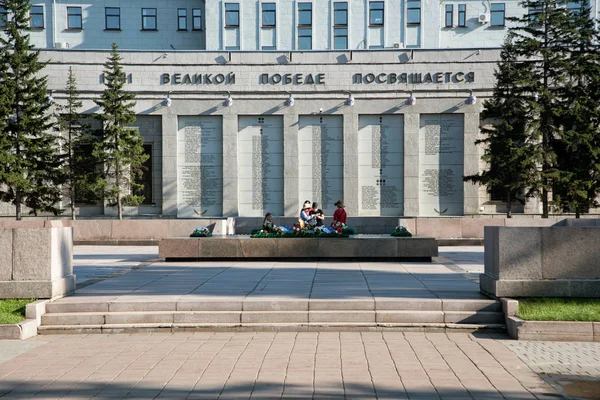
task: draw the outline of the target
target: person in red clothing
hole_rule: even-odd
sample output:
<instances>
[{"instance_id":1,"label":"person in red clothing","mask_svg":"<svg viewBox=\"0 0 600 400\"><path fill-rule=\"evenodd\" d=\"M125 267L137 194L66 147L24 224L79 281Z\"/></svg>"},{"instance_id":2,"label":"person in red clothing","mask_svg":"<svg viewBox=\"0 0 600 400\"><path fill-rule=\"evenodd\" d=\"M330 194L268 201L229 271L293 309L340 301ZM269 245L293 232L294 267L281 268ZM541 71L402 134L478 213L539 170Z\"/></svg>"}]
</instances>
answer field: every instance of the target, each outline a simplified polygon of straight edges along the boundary
<instances>
[{"instance_id":1,"label":"person in red clothing","mask_svg":"<svg viewBox=\"0 0 600 400\"><path fill-rule=\"evenodd\" d=\"M346 225L347 214L344 208L344 204L342 200L338 200L335 204L337 208L333 215L333 226L337 223L342 223Z\"/></svg>"}]
</instances>

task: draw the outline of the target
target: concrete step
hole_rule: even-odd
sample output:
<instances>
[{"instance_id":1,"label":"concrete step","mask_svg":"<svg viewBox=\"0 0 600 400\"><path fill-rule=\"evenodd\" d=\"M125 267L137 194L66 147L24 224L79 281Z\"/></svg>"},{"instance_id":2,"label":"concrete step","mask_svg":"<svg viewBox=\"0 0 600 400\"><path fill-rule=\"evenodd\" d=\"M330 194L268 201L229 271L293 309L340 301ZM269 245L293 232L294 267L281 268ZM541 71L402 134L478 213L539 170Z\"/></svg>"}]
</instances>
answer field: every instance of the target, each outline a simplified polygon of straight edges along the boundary
<instances>
[{"instance_id":1,"label":"concrete step","mask_svg":"<svg viewBox=\"0 0 600 400\"><path fill-rule=\"evenodd\" d=\"M246 297L232 300L228 299L191 299L156 301L87 301L79 297L66 298L46 304L47 313L116 312L210 311L220 312L235 311L300 311L304 312L313 311L443 311L470 312L501 312L501 305L499 301L488 299L449 299L427 298L387 298L343 299L271 299Z\"/></svg>"},{"instance_id":2,"label":"concrete step","mask_svg":"<svg viewBox=\"0 0 600 400\"><path fill-rule=\"evenodd\" d=\"M73 326L82 325L117 325L148 324L152 325L171 324L304 324L316 323L321 324L334 323L357 323L371 325L394 323L483 324L504 324L504 317L501 312L491 311L444 311L398 310L320 310L318 311L136 311L114 312L89 312L47 313L42 316L42 326L50 326L69 325Z\"/></svg>"}]
</instances>

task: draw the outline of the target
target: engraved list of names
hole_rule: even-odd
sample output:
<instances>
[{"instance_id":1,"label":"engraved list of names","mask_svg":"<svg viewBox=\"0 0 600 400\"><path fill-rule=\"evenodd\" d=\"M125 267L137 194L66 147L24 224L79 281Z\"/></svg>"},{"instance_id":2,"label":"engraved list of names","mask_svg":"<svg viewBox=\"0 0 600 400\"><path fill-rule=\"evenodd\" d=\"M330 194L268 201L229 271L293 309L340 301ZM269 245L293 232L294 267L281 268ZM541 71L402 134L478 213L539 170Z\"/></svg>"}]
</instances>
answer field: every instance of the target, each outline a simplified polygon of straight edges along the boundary
<instances>
[{"instance_id":1,"label":"engraved list of names","mask_svg":"<svg viewBox=\"0 0 600 400\"><path fill-rule=\"evenodd\" d=\"M179 126L177 138L177 173L178 195L178 217L196 218L201 217L222 215L222 194L223 180L222 167L223 163L222 148L222 122L221 117L205 116L201 117L179 117Z\"/></svg>"},{"instance_id":2,"label":"engraved list of names","mask_svg":"<svg viewBox=\"0 0 600 400\"><path fill-rule=\"evenodd\" d=\"M447 215L462 215L464 211L463 181L464 123L462 114L438 114L434 115L421 115L419 138L419 203L420 215L432 216Z\"/></svg>"},{"instance_id":3,"label":"engraved list of names","mask_svg":"<svg viewBox=\"0 0 600 400\"><path fill-rule=\"evenodd\" d=\"M283 119L279 116L239 116L238 148L238 162L239 212L240 216L263 216L267 211L277 215L283 215L283 175L284 171L283 158Z\"/></svg>"},{"instance_id":4,"label":"engraved list of names","mask_svg":"<svg viewBox=\"0 0 600 400\"><path fill-rule=\"evenodd\" d=\"M404 140L403 129L403 116L397 115L363 115L359 116L358 147L359 201L359 215L371 216L402 215L403 211L403 144Z\"/></svg>"},{"instance_id":5,"label":"engraved list of names","mask_svg":"<svg viewBox=\"0 0 600 400\"><path fill-rule=\"evenodd\" d=\"M299 185L299 204L306 200L319 203L319 207L328 215L332 215L335 208L334 203L339 199L343 199L343 120L341 116L300 116L298 145Z\"/></svg>"}]
</instances>

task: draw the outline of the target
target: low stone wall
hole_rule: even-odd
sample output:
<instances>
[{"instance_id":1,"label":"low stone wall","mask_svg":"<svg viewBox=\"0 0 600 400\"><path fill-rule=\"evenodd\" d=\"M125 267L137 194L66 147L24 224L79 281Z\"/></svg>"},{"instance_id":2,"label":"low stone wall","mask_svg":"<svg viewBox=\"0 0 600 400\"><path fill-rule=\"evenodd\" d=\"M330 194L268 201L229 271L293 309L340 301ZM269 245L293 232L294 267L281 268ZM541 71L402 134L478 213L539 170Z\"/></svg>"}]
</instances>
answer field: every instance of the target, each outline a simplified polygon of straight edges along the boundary
<instances>
[{"instance_id":1,"label":"low stone wall","mask_svg":"<svg viewBox=\"0 0 600 400\"><path fill-rule=\"evenodd\" d=\"M430 260L439 254L436 240L432 238L413 237L407 238L386 236L369 238L352 237L348 238L251 238L247 236L232 236L234 237L182 238L162 239L159 244L159 257L167 260L184 259L196 259L200 260L215 259L362 259Z\"/></svg>"},{"instance_id":2,"label":"low stone wall","mask_svg":"<svg viewBox=\"0 0 600 400\"><path fill-rule=\"evenodd\" d=\"M73 273L73 262L72 241L73 229L67 227L37 228L22 228L0 229L0 298L56 298L72 292L75 288L75 277Z\"/></svg>"},{"instance_id":3,"label":"low stone wall","mask_svg":"<svg viewBox=\"0 0 600 400\"><path fill-rule=\"evenodd\" d=\"M558 226L554 227L485 227L485 274L480 276L480 286L482 291L498 297L597 297L600 292L600 227L592 226Z\"/></svg>"}]
</instances>

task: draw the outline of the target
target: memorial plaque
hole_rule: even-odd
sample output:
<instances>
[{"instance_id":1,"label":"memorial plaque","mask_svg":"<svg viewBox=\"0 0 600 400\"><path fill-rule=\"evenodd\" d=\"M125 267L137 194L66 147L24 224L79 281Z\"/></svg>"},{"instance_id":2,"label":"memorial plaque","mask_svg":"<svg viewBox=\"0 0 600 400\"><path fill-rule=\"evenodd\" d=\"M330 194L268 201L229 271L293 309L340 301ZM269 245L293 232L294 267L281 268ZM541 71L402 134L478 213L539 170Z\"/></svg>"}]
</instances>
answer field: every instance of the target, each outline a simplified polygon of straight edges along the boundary
<instances>
[{"instance_id":1,"label":"memorial plaque","mask_svg":"<svg viewBox=\"0 0 600 400\"><path fill-rule=\"evenodd\" d=\"M419 203L420 215L426 216L463 215L464 211L463 170L464 154L464 119L462 114L438 114L434 115L422 114L420 118L419 145Z\"/></svg>"},{"instance_id":2,"label":"memorial plaque","mask_svg":"<svg viewBox=\"0 0 600 400\"><path fill-rule=\"evenodd\" d=\"M404 154L403 150L404 138L404 125L403 116L397 115L360 115L359 119L358 146L359 203L359 216L391 216L403 214L403 168Z\"/></svg>"},{"instance_id":3,"label":"memorial plaque","mask_svg":"<svg viewBox=\"0 0 600 400\"><path fill-rule=\"evenodd\" d=\"M178 217L189 218L195 218L213 216L222 216L223 161L222 150L223 146L222 139L222 118L217 116L180 116L178 122L177 149L177 181L178 203Z\"/></svg>"},{"instance_id":4,"label":"memorial plaque","mask_svg":"<svg viewBox=\"0 0 600 400\"><path fill-rule=\"evenodd\" d=\"M264 216L268 211L277 216L283 215L284 210L283 201L283 178L284 173L283 152L283 118L279 116L239 116L238 149L238 160L239 216Z\"/></svg>"},{"instance_id":5,"label":"memorial plaque","mask_svg":"<svg viewBox=\"0 0 600 400\"><path fill-rule=\"evenodd\" d=\"M299 208L305 200L318 203L320 208L328 215L332 215L335 209L334 203L339 199L343 199L343 116L300 116L299 121L298 146L299 184Z\"/></svg>"}]
</instances>

